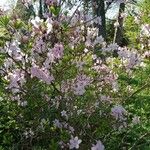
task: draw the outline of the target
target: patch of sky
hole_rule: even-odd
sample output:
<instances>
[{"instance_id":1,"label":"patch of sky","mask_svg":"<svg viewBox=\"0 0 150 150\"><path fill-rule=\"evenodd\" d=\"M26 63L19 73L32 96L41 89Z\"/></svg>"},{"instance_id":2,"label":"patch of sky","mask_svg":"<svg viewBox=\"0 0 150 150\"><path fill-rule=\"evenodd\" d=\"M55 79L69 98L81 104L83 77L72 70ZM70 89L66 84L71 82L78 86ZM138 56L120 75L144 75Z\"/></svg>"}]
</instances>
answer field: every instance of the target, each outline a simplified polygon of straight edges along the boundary
<instances>
[{"instance_id":1,"label":"patch of sky","mask_svg":"<svg viewBox=\"0 0 150 150\"><path fill-rule=\"evenodd\" d=\"M8 11L12 9L16 6L17 0L0 0L0 9L5 10L3 11Z\"/></svg>"},{"instance_id":2,"label":"patch of sky","mask_svg":"<svg viewBox=\"0 0 150 150\"><path fill-rule=\"evenodd\" d=\"M119 3L115 2L117 3L112 3L110 7L111 8L107 10L106 14L106 18L111 19L116 19L117 17L117 16L119 9ZM15 7L18 0L0 0L0 8L6 11L10 11L11 10ZM71 10L68 10L69 11L69 14L71 14L75 11L78 6L79 5L83 6L79 3L82 1L78 0L76 0L77 2L76 1L76 5L73 6ZM39 3L37 0L34 4L34 9L36 13L37 15L38 13ZM66 7L63 9L67 10L67 8ZM137 0L140 1L142 0ZM80 10L80 7L79 8Z\"/></svg>"}]
</instances>

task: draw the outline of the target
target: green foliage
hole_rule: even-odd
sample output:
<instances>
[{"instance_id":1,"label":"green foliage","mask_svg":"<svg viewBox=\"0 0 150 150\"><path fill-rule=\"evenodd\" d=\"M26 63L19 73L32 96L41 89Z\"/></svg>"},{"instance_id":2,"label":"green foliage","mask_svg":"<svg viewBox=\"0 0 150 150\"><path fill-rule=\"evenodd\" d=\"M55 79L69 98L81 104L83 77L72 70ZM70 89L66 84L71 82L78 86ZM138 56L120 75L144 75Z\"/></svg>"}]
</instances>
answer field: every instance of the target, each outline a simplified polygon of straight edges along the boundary
<instances>
[{"instance_id":1,"label":"green foliage","mask_svg":"<svg viewBox=\"0 0 150 150\"><path fill-rule=\"evenodd\" d=\"M58 16L60 12L61 8L60 6L52 6L49 8L52 13L56 16Z\"/></svg>"},{"instance_id":2,"label":"green foliage","mask_svg":"<svg viewBox=\"0 0 150 150\"><path fill-rule=\"evenodd\" d=\"M148 0L144 0L139 2L136 5L136 11L134 10L131 11L128 16L125 20L125 34L129 40L129 46L133 48L133 47L139 49L141 48L140 41L141 41L140 37L141 38L140 34L142 25L146 24L150 24L149 13L150 15L150 1Z\"/></svg>"},{"instance_id":3,"label":"green foliage","mask_svg":"<svg viewBox=\"0 0 150 150\"><path fill-rule=\"evenodd\" d=\"M134 47L139 49L140 47L140 45L136 43L140 40L139 38L140 34L140 30L139 25L135 23L134 18L134 16L128 16L127 20L126 18L125 27L125 33L127 37L129 40L129 44L132 48L134 45Z\"/></svg>"},{"instance_id":4,"label":"green foliage","mask_svg":"<svg viewBox=\"0 0 150 150\"><path fill-rule=\"evenodd\" d=\"M10 18L7 16L4 16L0 17L0 46L3 46L5 42L5 41L9 40L9 36L7 28L8 28L8 25L10 21Z\"/></svg>"},{"instance_id":5,"label":"green foliage","mask_svg":"<svg viewBox=\"0 0 150 150\"><path fill-rule=\"evenodd\" d=\"M2 28L7 27L8 24L10 20L11 19L7 16L2 16L0 19L0 27L4 27Z\"/></svg>"}]
</instances>

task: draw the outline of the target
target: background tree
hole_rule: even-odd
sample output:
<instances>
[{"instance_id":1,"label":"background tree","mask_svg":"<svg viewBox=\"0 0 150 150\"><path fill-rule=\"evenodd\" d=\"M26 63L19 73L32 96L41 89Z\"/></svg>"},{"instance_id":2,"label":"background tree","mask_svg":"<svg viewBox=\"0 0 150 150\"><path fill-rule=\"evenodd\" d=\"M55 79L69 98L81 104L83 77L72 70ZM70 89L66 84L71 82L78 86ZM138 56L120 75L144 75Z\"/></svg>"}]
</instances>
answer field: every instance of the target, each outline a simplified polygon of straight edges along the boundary
<instances>
[{"instance_id":1,"label":"background tree","mask_svg":"<svg viewBox=\"0 0 150 150\"><path fill-rule=\"evenodd\" d=\"M101 18L101 24L96 24L96 28L97 26L99 30L99 35L103 35L102 36L106 41L106 24L105 9L105 1L103 0L92 0L93 15Z\"/></svg>"}]
</instances>

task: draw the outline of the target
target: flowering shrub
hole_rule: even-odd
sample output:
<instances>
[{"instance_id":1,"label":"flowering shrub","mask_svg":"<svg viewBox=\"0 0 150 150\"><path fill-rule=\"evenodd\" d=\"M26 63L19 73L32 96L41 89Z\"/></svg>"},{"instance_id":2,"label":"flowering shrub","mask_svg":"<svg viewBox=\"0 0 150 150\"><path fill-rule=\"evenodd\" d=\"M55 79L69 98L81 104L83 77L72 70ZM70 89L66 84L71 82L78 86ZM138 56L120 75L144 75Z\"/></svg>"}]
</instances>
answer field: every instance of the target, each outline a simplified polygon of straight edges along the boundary
<instances>
[{"instance_id":1,"label":"flowering shrub","mask_svg":"<svg viewBox=\"0 0 150 150\"><path fill-rule=\"evenodd\" d=\"M147 119L140 120L140 115L132 110L132 103L129 102L138 91L131 82L138 75L140 71L149 70L147 63L145 61L144 54L139 53L137 50L124 47L120 47L115 43L107 42L99 35L96 28L92 26L93 22L97 24L101 23L100 18L95 17L92 19L81 12L74 13L73 17L61 12L61 8L56 1L51 1L47 0L46 3L50 9L49 15L42 19L37 16L29 21L27 25L20 19L10 18L7 16L1 16L1 27L5 30L8 37L1 42L1 66L0 70L1 76L2 92L1 99L2 103L8 102L11 107L1 111L7 113L14 111L7 119L11 121L8 129L4 126L0 127L0 131L4 136L1 137L2 147L7 147L15 149L30 149L34 148L51 149L89 149L93 150L116 149L129 149L136 145L134 138L132 140L132 134L133 128L140 129L140 123ZM117 49L118 57L113 57L113 54ZM8 122L2 117L2 123ZM143 132L148 132L146 127ZM147 137L146 133L143 137Z\"/></svg>"}]
</instances>

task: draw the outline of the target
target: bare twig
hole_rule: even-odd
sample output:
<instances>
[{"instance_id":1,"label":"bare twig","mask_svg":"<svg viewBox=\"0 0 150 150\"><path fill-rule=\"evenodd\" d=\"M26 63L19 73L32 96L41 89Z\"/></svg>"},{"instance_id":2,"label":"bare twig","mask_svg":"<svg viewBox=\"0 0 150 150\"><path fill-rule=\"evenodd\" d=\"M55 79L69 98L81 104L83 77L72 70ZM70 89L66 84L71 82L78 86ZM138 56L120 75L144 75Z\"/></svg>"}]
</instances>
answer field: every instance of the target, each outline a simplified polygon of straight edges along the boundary
<instances>
[{"instance_id":1,"label":"bare twig","mask_svg":"<svg viewBox=\"0 0 150 150\"><path fill-rule=\"evenodd\" d=\"M142 139L146 136L149 135L150 135L150 132L148 132L143 135L137 140L136 141L131 148L127 149L129 150L133 150L131 149L135 148L136 144Z\"/></svg>"}]
</instances>

